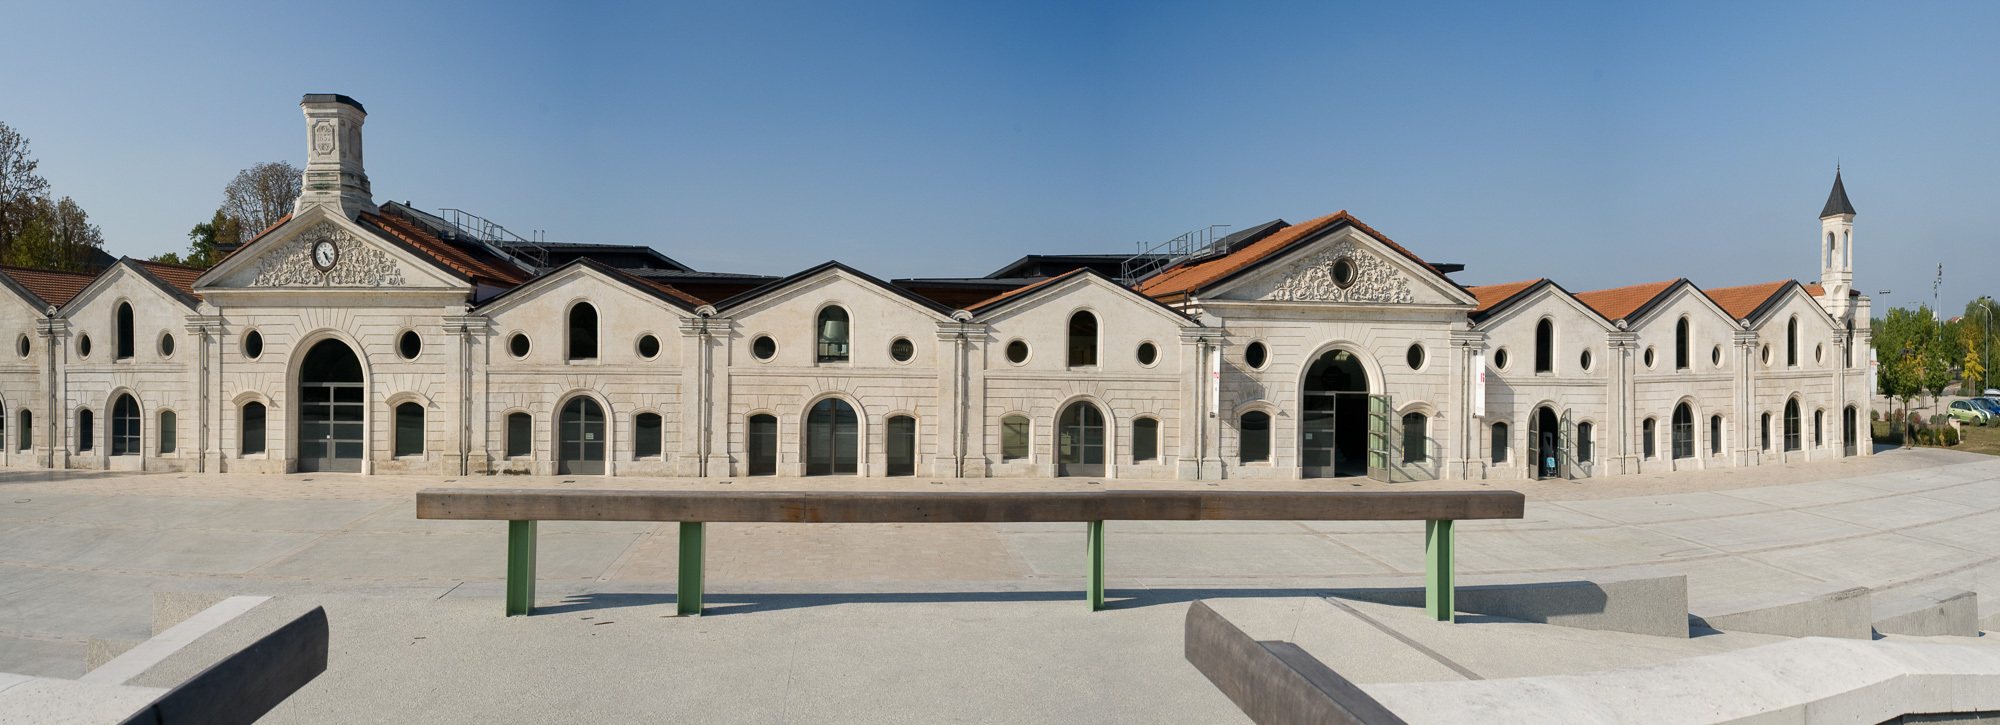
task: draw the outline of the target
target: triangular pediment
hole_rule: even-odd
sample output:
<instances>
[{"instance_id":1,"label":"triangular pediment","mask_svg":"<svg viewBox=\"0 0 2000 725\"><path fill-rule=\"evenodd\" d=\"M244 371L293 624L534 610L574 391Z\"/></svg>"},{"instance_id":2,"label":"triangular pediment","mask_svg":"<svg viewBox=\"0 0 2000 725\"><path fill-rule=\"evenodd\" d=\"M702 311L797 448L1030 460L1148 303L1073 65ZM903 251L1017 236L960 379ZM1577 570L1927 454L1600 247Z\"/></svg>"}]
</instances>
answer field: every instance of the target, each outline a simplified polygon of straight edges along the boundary
<instances>
[{"instance_id":1,"label":"triangular pediment","mask_svg":"<svg viewBox=\"0 0 2000 725\"><path fill-rule=\"evenodd\" d=\"M344 217L315 209L260 237L196 280L197 291L228 289L340 289L349 290L440 289L470 289L472 285L427 258L409 251L401 244ZM331 265L322 265L324 258L315 260L316 250L331 244Z\"/></svg>"},{"instance_id":2,"label":"triangular pediment","mask_svg":"<svg viewBox=\"0 0 2000 725\"><path fill-rule=\"evenodd\" d=\"M1310 240L1204 292L1204 298L1254 301L1437 305L1472 305L1477 303L1471 295L1411 259L1356 228L1347 225Z\"/></svg>"}]
</instances>

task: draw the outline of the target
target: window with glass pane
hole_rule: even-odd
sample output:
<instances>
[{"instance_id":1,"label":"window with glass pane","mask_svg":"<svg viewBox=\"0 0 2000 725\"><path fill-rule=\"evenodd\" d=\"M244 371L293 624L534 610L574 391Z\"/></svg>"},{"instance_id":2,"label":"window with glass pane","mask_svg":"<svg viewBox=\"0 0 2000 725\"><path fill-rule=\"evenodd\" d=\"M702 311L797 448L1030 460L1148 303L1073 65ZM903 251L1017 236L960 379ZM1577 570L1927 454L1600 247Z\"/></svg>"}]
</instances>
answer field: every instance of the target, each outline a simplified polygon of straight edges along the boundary
<instances>
[{"instance_id":1,"label":"window with glass pane","mask_svg":"<svg viewBox=\"0 0 2000 725\"><path fill-rule=\"evenodd\" d=\"M394 456L411 456L423 454L425 442L425 415L423 406L415 402L407 402L397 405L394 412Z\"/></svg>"},{"instance_id":2,"label":"window with glass pane","mask_svg":"<svg viewBox=\"0 0 2000 725\"><path fill-rule=\"evenodd\" d=\"M532 455L532 416L524 412L516 412L508 415L506 419L506 455L511 457Z\"/></svg>"},{"instance_id":3,"label":"window with glass pane","mask_svg":"<svg viewBox=\"0 0 2000 725\"><path fill-rule=\"evenodd\" d=\"M1794 399L1787 402L1784 412L1784 451L1796 451L1801 449L1801 421L1798 401Z\"/></svg>"},{"instance_id":4,"label":"window with glass pane","mask_svg":"<svg viewBox=\"0 0 2000 725\"><path fill-rule=\"evenodd\" d=\"M1092 366L1097 364L1097 350L1098 322L1095 315L1086 311L1079 311L1071 316L1069 327L1068 366Z\"/></svg>"},{"instance_id":5,"label":"window with glass pane","mask_svg":"<svg viewBox=\"0 0 2000 725\"><path fill-rule=\"evenodd\" d=\"M158 453L163 454L175 453L177 446L177 415L172 411L162 411L159 415L159 438Z\"/></svg>"},{"instance_id":6,"label":"window with glass pane","mask_svg":"<svg viewBox=\"0 0 2000 725\"><path fill-rule=\"evenodd\" d=\"M1003 459L1016 459L1028 457L1029 449L1029 420L1022 416L1010 416L1003 419L1001 426L1001 455Z\"/></svg>"},{"instance_id":7,"label":"window with glass pane","mask_svg":"<svg viewBox=\"0 0 2000 725\"><path fill-rule=\"evenodd\" d=\"M266 408L262 403L253 401L245 404L241 410L240 421L241 425L240 446L240 454L261 454L266 452Z\"/></svg>"},{"instance_id":8,"label":"window with glass pane","mask_svg":"<svg viewBox=\"0 0 2000 725\"><path fill-rule=\"evenodd\" d=\"M1721 416L1712 416L1710 423L1710 443L1711 455L1721 455L1723 446L1722 433L1723 422Z\"/></svg>"},{"instance_id":9,"label":"window with glass pane","mask_svg":"<svg viewBox=\"0 0 2000 725\"><path fill-rule=\"evenodd\" d=\"M1763 413L1760 419L1760 449L1766 451L1770 450L1771 446L1771 414Z\"/></svg>"},{"instance_id":10,"label":"window with glass pane","mask_svg":"<svg viewBox=\"0 0 2000 725\"><path fill-rule=\"evenodd\" d=\"M1428 461L1428 445L1427 416L1420 413L1410 413L1402 417L1403 429L1403 461L1407 463L1422 463Z\"/></svg>"},{"instance_id":11,"label":"window with glass pane","mask_svg":"<svg viewBox=\"0 0 2000 725\"><path fill-rule=\"evenodd\" d=\"M1813 434L1812 439L1816 448L1823 446L1823 435L1824 411L1815 411Z\"/></svg>"},{"instance_id":12,"label":"window with glass pane","mask_svg":"<svg viewBox=\"0 0 2000 725\"><path fill-rule=\"evenodd\" d=\"M598 314L590 303L580 303L571 308L569 317L568 346L568 359L575 360L596 359L598 355Z\"/></svg>"},{"instance_id":13,"label":"window with glass pane","mask_svg":"<svg viewBox=\"0 0 2000 725\"><path fill-rule=\"evenodd\" d=\"M1133 424L1133 438L1132 445L1134 461L1147 461L1158 460L1159 424L1157 419L1151 418L1137 418Z\"/></svg>"},{"instance_id":14,"label":"window with glass pane","mask_svg":"<svg viewBox=\"0 0 2000 725\"><path fill-rule=\"evenodd\" d=\"M135 348L133 327L134 323L132 307L127 303L120 303L116 312L117 322L116 339L116 359L131 359L134 355Z\"/></svg>"},{"instance_id":15,"label":"window with glass pane","mask_svg":"<svg viewBox=\"0 0 2000 725\"><path fill-rule=\"evenodd\" d=\"M1240 426L1242 437L1239 449L1240 461L1244 463L1259 462L1268 462L1270 458L1271 420L1269 414L1259 411L1251 411L1241 417Z\"/></svg>"},{"instance_id":16,"label":"window with glass pane","mask_svg":"<svg viewBox=\"0 0 2000 725\"><path fill-rule=\"evenodd\" d=\"M1694 456L1695 447L1693 421L1691 407L1684 402L1675 408L1672 421L1672 454L1675 459L1690 458Z\"/></svg>"},{"instance_id":17,"label":"window with glass pane","mask_svg":"<svg viewBox=\"0 0 2000 725\"><path fill-rule=\"evenodd\" d=\"M33 446L33 417L31 411L24 409L17 412L18 422L17 428L18 450L29 451Z\"/></svg>"},{"instance_id":18,"label":"window with glass pane","mask_svg":"<svg viewBox=\"0 0 2000 725\"><path fill-rule=\"evenodd\" d=\"M1655 437L1656 419L1648 418L1643 421L1641 434L1644 457L1649 459L1656 456L1656 442Z\"/></svg>"},{"instance_id":19,"label":"window with glass pane","mask_svg":"<svg viewBox=\"0 0 2000 725\"><path fill-rule=\"evenodd\" d=\"M662 448L663 420L660 415L653 413L641 413L635 417L635 433L634 458L656 458L661 456Z\"/></svg>"},{"instance_id":20,"label":"window with glass pane","mask_svg":"<svg viewBox=\"0 0 2000 725\"><path fill-rule=\"evenodd\" d=\"M1593 461L1594 451L1594 428L1593 424L1586 422L1577 424L1576 435L1576 457L1578 462L1587 463Z\"/></svg>"},{"instance_id":21,"label":"window with glass pane","mask_svg":"<svg viewBox=\"0 0 2000 725\"><path fill-rule=\"evenodd\" d=\"M1497 423L1492 426L1491 449L1491 458L1493 463L1498 464L1507 462L1509 451L1509 438L1508 425L1504 423Z\"/></svg>"},{"instance_id":22,"label":"window with glass pane","mask_svg":"<svg viewBox=\"0 0 2000 725\"><path fill-rule=\"evenodd\" d=\"M130 394L120 396L113 404L111 439L112 455L141 455L141 430L139 406Z\"/></svg>"},{"instance_id":23,"label":"window with glass pane","mask_svg":"<svg viewBox=\"0 0 2000 725\"><path fill-rule=\"evenodd\" d=\"M1540 373L1553 372L1554 348L1553 322L1548 319L1543 319L1537 323L1536 334L1535 372Z\"/></svg>"},{"instance_id":24,"label":"window with glass pane","mask_svg":"<svg viewBox=\"0 0 2000 725\"><path fill-rule=\"evenodd\" d=\"M820 311L817 320L817 361L822 362L848 362L850 355L850 319L848 313L842 307L830 306Z\"/></svg>"},{"instance_id":25,"label":"window with glass pane","mask_svg":"<svg viewBox=\"0 0 2000 725\"><path fill-rule=\"evenodd\" d=\"M78 441L77 448L79 452L90 451L94 449L94 412L86 409L78 412L77 420L78 424Z\"/></svg>"}]
</instances>

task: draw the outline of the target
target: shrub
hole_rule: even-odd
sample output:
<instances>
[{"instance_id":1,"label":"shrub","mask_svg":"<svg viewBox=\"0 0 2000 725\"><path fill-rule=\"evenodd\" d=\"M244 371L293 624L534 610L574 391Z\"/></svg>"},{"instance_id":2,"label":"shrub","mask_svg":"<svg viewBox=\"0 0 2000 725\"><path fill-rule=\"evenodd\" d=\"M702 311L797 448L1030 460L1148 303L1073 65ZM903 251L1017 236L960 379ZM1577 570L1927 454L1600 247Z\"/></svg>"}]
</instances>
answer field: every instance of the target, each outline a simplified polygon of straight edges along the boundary
<instances>
[{"instance_id":1,"label":"shrub","mask_svg":"<svg viewBox=\"0 0 2000 725\"><path fill-rule=\"evenodd\" d=\"M1880 411L1871 408L1870 415L1870 421L1879 421L1883 419Z\"/></svg>"},{"instance_id":2,"label":"shrub","mask_svg":"<svg viewBox=\"0 0 2000 725\"><path fill-rule=\"evenodd\" d=\"M1958 445L1960 441L1960 434L1956 428L1949 427L1942 429L1943 437L1943 445L1949 447Z\"/></svg>"}]
</instances>

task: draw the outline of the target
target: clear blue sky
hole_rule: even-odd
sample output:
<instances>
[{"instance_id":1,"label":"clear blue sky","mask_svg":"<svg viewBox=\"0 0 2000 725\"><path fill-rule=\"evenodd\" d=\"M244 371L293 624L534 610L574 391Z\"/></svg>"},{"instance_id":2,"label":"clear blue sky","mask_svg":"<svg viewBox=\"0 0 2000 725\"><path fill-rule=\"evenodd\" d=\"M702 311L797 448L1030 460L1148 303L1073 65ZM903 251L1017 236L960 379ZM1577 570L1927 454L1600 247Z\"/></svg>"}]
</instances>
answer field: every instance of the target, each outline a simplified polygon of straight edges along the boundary
<instances>
[{"instance_id":1,"label":"clear blue sky","mask_svg":"<svg viewBox=\"0 0 2000 725\"><path fill-rule=\"evenodd\" d=\"M304 162L301 93L344 92L368 106L367 163L377 199L471 210L517 230L546 229L551 240L648 244L701 269L786 274L834 257L882 277L980 275L1026 253L1122 252L1201 226L1310 218L1344 208L1430 261L1467 263L1459 281L1476 285L1548 276L1577 291L1687 276L1706 288L1816 275L1817 216L1839 158L1856 209L1857 286L1894 306L1929 299L1937 263L1946 262L1945 308L2000 290L2000 236L1992 217L2000 187L2000 4L1862 3L1297 4L1035 3L568 4L246 3L236 7L42 2L11 8L0 119L27 135L56 194L74 196L104 228L112 252L141 257L185 246L187 229L210 216L233 173L257 161Z\"/></svg>"}]
</instances>

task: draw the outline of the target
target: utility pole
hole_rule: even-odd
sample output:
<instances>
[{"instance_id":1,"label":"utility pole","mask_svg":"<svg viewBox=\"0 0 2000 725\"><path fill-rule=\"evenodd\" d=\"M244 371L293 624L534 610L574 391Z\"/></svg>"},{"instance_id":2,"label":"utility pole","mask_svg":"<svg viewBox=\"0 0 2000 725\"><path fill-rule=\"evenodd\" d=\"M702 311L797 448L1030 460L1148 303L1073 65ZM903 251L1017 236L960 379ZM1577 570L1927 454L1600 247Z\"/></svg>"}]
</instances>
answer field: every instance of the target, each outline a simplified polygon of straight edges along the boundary
<instances>
[{"instance_id":1,"label":"utility pole","mask_svg":"<svg viewBox=\"0 0 2000 725\"><path fill-rule=\"evenodd\" d=\"M1943 268L1941 262L1938 266L1937 275L1933 285L1934 297L1934 301L1932 309L1932 313L1934 321L1939 321L1938 313L1939 297L1939 289L1941 285Z\"/></svg>"}]
</instances>

